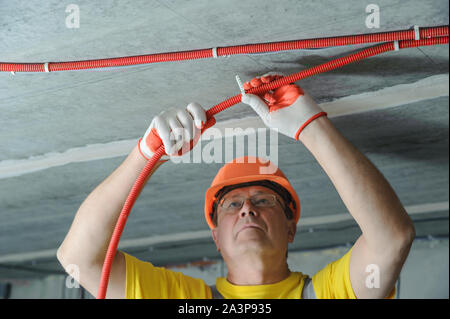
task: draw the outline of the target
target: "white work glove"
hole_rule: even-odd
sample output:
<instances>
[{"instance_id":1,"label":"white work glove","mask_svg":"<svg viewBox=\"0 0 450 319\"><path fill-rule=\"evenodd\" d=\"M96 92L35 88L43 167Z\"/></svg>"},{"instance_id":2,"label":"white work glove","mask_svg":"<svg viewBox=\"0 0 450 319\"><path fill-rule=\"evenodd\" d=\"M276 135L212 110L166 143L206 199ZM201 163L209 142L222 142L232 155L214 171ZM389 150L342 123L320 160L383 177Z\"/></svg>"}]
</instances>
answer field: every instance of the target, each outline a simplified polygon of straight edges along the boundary
<instances>
[{"instance_id":1,"label":"white work glove","mask_svg":"<svg viewBox=\"0 0 450 319\"><path fill-rule=\"evenodd\" d=\"M153 119L144 136L139 140L138 145L140 152L147 160L151 159L154 153L163 144L166 152L159 161L165 162L171 158L168 156L180 156L188 152L194 147L201 135L206 129L215 124L214 116L207 122L206 112L200 104L196 103L190 103L185 109L181 108L171 108L162 112Z\"/></svg>"},{"instance_id":2,"label":"white work glove","mask_svg":"<svg viewBox=\"0 0 450 319\"><path fill-rule=\"evenodd\" d=\"M315 102L312 98L297 85L292 83L265 93L260 96L252 94L243 94L241 101L251 106L269 128L276 129L283 134L298 140L301 132L307 125L318 117L327 115ZM271 72L259 77L255 77L250 81L243 84L244 89L248 90L276 80L284 76L280 73Z\"/></svg>"}]
</instances>

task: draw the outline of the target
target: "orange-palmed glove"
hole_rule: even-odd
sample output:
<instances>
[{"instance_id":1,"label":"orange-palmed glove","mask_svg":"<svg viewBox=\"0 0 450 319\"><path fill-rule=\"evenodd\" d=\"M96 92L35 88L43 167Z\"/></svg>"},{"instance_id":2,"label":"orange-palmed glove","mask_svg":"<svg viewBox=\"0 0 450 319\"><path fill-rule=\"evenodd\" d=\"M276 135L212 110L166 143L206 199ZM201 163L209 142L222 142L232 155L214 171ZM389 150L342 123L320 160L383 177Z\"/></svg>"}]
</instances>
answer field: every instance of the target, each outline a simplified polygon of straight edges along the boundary
<instances>
[{"instance_id":1,"label":"orange-palmed glove","mask_svg":"<svg viewBox=\"0 0 450 319\"><path fill-rule=\"evenodd\" d=\"M160 161L166 161L170 159L170 156L181 156L189 152L195 145L203 132L208 128L215 124L214 116L207 121L206 112L200 104L194 102L187 105L186 109L180 108L171 108L162 112L154 118L143 137L138 141L138 146L141 153L148 161L160 146L164 144L165 154L161 157Z\"/></svg>"},{"instance_id":2,"label":"orange-palmed glove","mask_svg":"<svg viewBox=\"0 0 450 319\"><path fill-rule=\"evenodd\" d=\"M316 103L312 98L297 85L292 83L261 95L247 94L243 95L241 101L246 104L250 105L268 127L277 130L283 134L298 140L301 132L308 124L319 117L327 115ZM243 84L245 90L260 86L283 77L281 73L270 72L260 77L255 77L250 81Z\"/></svg>"}]
</instances>

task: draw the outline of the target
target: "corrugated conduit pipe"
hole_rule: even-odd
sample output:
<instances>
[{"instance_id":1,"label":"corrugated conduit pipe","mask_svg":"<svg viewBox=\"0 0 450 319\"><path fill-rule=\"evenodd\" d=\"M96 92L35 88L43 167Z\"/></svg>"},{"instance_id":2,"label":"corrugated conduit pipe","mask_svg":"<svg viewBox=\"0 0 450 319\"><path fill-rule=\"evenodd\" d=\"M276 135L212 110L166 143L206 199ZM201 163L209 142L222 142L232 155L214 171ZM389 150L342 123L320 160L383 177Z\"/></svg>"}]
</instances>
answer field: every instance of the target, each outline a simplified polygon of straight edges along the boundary
<instances>
[{"instance_id":1,"label":"corrugated conduit pipe","mask_svg":"<svg viewBox=\"0 0 450 319\"><path fill-rule=\"evenodd\" d=\"M211 58L241 54L251 54L269 52L330 47L337 46L363 44L405 40L413 40L426 39L444 36L448 36L449 30L448 25L446 26L427 27L421 28L415 26L414 29L367 34L343 36L323 38L252 44L185 51L152 54L135 56L80 61L60 62L30 63L18 63L0 62L0 71L7 72L50 72L87 69L115 67L143 64L196 59Z\"/></svg>"}]
</instances>

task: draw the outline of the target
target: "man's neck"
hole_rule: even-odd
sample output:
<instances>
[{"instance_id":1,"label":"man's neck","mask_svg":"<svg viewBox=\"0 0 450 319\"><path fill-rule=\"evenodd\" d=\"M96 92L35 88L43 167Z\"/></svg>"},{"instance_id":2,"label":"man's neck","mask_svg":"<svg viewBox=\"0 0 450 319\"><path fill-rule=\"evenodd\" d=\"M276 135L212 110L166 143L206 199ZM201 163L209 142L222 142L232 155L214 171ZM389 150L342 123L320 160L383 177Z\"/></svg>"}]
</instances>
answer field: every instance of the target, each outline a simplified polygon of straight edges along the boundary
<instances>
[{"instance_id":1,"label":"man's neck","mask_svg":"<svg viewBox=\"0 0 450 319\"><path fill-rule=\"evenodd\" d=\"M227 262L228 271L227 280L234 285L256 285L273 284L281 281L289 277L290 272L285 258L256 258L248 255L247 258L241 258L236 260L236 262Z\"/></svg>"}]
</instances>

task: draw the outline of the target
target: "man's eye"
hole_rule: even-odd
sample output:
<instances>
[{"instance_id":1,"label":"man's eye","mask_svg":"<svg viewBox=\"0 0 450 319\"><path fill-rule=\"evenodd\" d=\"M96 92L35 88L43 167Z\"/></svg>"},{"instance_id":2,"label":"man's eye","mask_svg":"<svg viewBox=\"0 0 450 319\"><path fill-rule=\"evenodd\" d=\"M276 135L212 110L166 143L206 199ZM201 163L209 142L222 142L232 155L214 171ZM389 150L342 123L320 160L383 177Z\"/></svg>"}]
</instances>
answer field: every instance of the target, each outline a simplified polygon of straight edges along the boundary
<instances>
[{"instance_id":1,"label":"man's eye","mask_svg":"<svg viewBox=\"0 0 450 319\"><path fill-rule=\"evenodd\" d=\"M256 200L256 205L263 205L268 203L268 200L266 199L261 199L257 201Z\"/></svg>"},{"instance_id":2,"label":"man's eye","mask_svg":"<svg viewBox=\"0 0 450 319\"><path fill-rule=\"evenodd\" d=\"M241 204L240 202L236 201L235 202L231 202L228 206L230 208L235 208L240 206Z\"/></svg>"}]
</instances>

